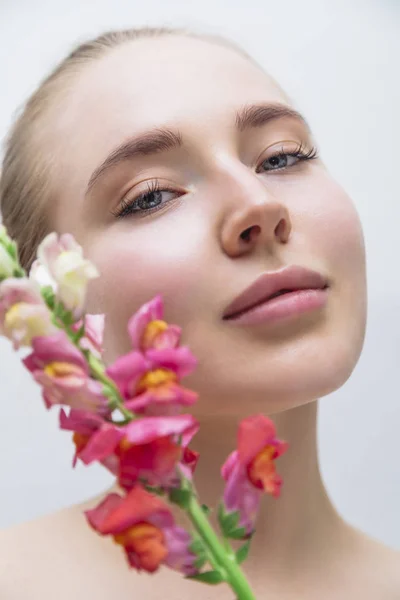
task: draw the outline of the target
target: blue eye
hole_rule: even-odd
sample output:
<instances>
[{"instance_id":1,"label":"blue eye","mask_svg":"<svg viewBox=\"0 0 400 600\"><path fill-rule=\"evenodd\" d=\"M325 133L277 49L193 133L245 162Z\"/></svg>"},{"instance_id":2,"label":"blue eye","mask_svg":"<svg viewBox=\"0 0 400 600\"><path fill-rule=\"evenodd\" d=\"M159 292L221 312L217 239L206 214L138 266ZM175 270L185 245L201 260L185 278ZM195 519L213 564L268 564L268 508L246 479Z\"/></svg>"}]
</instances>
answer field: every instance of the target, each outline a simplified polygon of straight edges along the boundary
<instances>
[{"instance_id":1,"label":"blue eye","mask_svg":"<svg viewBox=\"0 0 400 600\"><path fill-rule=\"evenodd\" d=\"M162 196L163 192L170 192L176 195L178 193L173 187L166 185L162 187L157 179L148 184L148 191L137 196L131 199L123 199L116 211L111 211L115 218L123 218L132 215L145 216L151 213L154 213L162 209L170 200L162 202ZM261 166L270 163L270 168L264 170L267 172L285 170L298 163L298 162L318 158L318 150L313 146L310 151L305 153L301 144L298 148L292 152L277 152L261 162ZM295 159L291 164L288 164L288 157Z\"/></svg>"},{"instance_id":2,"label":"blue eye","mask_svg":"<svg viewBox=\"0 0 400 600\"><path fill-rule=\"evenodd\" d=\"M261 163L263 165L269 162L271 167L271 168L266 170L274 171L288 168L292 166L298 162L304 160L308 160L318 158L318 153L316 148L312 147L310 151L306 152L302 149L302 145L293 152L282 152L284 151L277 152L266 159ZM288 157L295 159L291 164L288 164Z\"/></svg>"},{"instance_id":3,"label":"blue eye","mask_svg":"<svg viewBox=\"0 0 400 600\"><path fill-rule=\"evenodd\" d=\"M132 214L142 213L147 214L155 212L161 209L168 201L162 203L162 193L165 192L177 193L172 187L168 186L161 187L159 180L153 180L148 186L148 191L132 199L123 199L117 211L111 213L117 218L122 218Z\"/></svg>"}]
</instances>

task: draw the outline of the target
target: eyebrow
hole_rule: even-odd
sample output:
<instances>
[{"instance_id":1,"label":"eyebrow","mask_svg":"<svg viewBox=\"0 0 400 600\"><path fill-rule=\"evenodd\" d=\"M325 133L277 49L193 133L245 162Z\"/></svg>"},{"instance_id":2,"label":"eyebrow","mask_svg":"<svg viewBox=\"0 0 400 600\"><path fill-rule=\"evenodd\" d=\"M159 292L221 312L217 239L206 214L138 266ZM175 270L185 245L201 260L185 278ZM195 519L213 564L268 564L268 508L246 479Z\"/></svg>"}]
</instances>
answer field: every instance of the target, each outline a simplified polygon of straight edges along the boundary
<instances>
[{"instance_id":1,"label":"eyebrow","mask_svg":"<svg viewBox=\"0 0 400 600\"><path fill-rule=\"evenodd\" d=\"M100 166L96 168L90 177L85 196L87 196L98 181L110 170L119 164L139 157L143 157L183 147L183 137L179 130L174 130L163 127L159 127L147 131L124 142L112 151ZM292 118L304 126L310 134L310 126L300 112L286 105L279 103L263 103L242 106L236 113L235 124L237 130L241 132L253 128L259 128L273 121L285 118Z\"/></svg>"}]
</instances>

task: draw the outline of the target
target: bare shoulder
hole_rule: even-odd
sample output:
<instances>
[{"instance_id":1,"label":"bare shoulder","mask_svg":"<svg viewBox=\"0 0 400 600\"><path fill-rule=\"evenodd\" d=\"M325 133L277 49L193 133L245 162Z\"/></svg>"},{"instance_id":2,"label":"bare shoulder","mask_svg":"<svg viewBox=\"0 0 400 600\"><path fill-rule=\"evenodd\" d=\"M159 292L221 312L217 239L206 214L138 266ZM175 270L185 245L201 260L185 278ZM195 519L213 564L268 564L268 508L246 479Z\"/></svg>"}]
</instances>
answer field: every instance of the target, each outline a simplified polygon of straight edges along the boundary
<instances>
[{"instance_id":1,"label":"bare shoulder","mask_svg":"<svg viewBox=\"0 0 400 600\"><path fill-rule=\"evenodd\" d=\"M108 537L101 537L88 526L82 510L83 506L74 506L40 518L5 529L0 531L0 600L72 600L85 600L93 598L97 600L113 600L118 597L128 597L134 600L163 600L167 597L166 590L178 590L179 599L191 597L196 600L199 596L193 595L193 583L182 579L178 573L165 569L154 577L145 573L139 574L128 567L123 550ZM172 597L177 598L174 592L170 592Z\"/></svg>"},{"instance_id":2,"label":"bare shoulder","mask_svg":"<svg viewBox=\"0 0 400 600\"><path fill-rule=\"evenodd\" d=\"M57 597L58 600L93 598L104 600L116 597L119 586L118 582L130 575L128 582L132 586L135 575L128 569L120 550L110 539L103 538L89 528L82 513L71 507L43 517L5 529L0 532L0 599L5 600L49 600ZM138 597L132 588L130 595L133 599Z\"/></svg>"},{"instance_id":3,"label":"bare shoulder","mask_svg":"<svg viewBox=\"0 0 400 600\"><path fill-rule=\"evenodd\" d=\"M366 576L366 580L370 580L371 574L381 592L380 598L390 600L397 600L400 596L400 551L387 545L379 540L362 532L358 532L362 551L360 555L361 560L360 564L361 576L363 571Z\"/></svg>"},{"instance_id":4,"label":"bare shoulder","mask_svg":"<svg viewBox=\"0 0 400 600\"><path fill-rule=\"evenodd\" d=\"M63 561L67 552L73 550L73 537L69 528L71 524L67 510L48 515L7 528L0 531L0 598L7 600L22 600L22 598L39 598L41 593L45 593L47 575L51 579L59 576Z\"/></svg>"}]
</instances>

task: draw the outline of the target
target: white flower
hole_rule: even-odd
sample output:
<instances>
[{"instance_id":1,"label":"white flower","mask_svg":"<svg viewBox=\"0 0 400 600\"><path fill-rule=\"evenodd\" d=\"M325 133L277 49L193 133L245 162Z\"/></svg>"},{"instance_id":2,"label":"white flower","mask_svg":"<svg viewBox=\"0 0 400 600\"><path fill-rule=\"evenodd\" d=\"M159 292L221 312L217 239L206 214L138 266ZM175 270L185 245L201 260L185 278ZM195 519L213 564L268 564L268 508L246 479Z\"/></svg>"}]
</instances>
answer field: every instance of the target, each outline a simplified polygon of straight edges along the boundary
<instances>
[{"instance_id":1,"label":"white flower","mask_svg":"<svg viewBox=\"0 0 400 600\"><path fill-rule=\"evenodd\" d=\"M57 289L56 282L50 274L46 267L40 263L37 258L32 264L29 273L29 278L35 282L40 287L45 287L50 286L55 293Z\"/></svg>"},{"instance_id":2,"label":"white flower","mask_svg":"<svg viewBox=\"0 0 400 600\"><path fill-rule=\"evenodd\" d=\"M51 320L51 314L47 307L44 303L39 291L36 287L34 283L26 278L9 278L0 284L0 334L9 338L13 343L15 350L22 346L30 346L33 337L50 335L59 330L54 326Z\"/></svg>"},{"instance_id":3,"label":"white flower","mask_svg":"<svg viewBox=\"0 0 400 600\"><path fill-rule=\"evenodd\" d=\"M53 232L44 239L39 246L37 254L38 262L35 266L33 276L36 280L40 278L54 289L58 299L62 302L66 309L72 311L77 319L83 312L87 286L89 280L99 276L98 270L91 262L83 257L83 252L81 247L70 234L62 234L58 240L57 234ZM42 266L46 268L47 276L43 270Z\"/></svg>"}]
</instances>

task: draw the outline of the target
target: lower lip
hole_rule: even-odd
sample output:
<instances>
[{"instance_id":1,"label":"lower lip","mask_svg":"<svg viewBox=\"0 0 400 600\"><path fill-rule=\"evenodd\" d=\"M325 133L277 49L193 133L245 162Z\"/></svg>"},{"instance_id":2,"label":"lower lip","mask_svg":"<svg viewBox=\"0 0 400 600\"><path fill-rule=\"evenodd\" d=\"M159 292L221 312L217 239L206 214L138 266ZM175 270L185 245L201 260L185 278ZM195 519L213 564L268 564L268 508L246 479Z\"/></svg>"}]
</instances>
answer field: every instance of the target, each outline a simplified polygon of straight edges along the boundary
<instances>
[{"instance_id":1,"label":"lower lip","mask_svg":"<svg viewBox=\"0 0 400 600\"><path fill-rule=\"evenodd\" d=\"M299 290L278 296L244 312L239 316L226 318L225 320L236 324L245 325L249 325L258 324L266 322L274 322L292 316L296 316L325 306L327 299L328 288L322 289L311 289Z\"/></svg>"}]
</instances>

